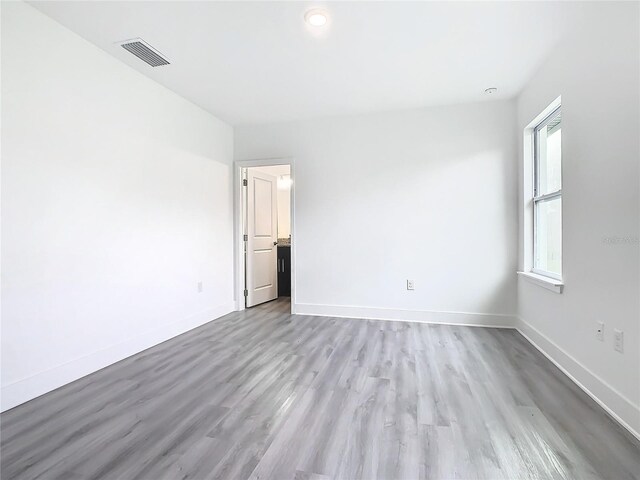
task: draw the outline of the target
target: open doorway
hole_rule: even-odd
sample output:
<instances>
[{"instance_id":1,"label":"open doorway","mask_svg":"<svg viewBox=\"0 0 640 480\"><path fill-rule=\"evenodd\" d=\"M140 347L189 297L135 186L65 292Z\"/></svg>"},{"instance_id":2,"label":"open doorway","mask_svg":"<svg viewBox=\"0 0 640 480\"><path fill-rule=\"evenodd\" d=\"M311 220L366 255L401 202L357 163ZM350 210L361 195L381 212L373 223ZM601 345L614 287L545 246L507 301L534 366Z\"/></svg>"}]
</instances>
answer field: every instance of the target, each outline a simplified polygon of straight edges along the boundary
<instances>
[{"instance_id":1,"label":"open doorway","mask_svg":"<svg viewBox=\"0 0 640 480\"><path fill-rule=\"evenodd\" d=\"M239 309L257 306L275 300L290 304L292 295L292 175L290 164L267 165L261 162L254 166L249 162L238 162L241 185L240 203L241 245L239 249L241 264L240 275L242 294L238 305Z\"/></svg>"}]
</instances>

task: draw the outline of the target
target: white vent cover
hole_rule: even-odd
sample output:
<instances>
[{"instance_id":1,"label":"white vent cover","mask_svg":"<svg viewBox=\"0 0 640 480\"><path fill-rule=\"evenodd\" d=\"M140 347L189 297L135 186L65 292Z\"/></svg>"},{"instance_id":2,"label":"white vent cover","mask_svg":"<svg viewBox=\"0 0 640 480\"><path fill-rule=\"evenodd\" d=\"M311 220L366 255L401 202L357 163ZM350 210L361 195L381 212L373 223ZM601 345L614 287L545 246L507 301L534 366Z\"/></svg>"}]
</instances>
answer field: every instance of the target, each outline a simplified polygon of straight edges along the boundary
<instances>
[{"instance_id":1,"label":"white vent cover","mask_svg":"<svg viewBox=\"0 0 640 480\"><path fill-rule=\"evenodd\" d=\"M153 67L156 67L170 64L169 60L164 57L161 53L139 38L127 40L117 43L122 47L146 63Z\"/></svg>"}]
</instances>

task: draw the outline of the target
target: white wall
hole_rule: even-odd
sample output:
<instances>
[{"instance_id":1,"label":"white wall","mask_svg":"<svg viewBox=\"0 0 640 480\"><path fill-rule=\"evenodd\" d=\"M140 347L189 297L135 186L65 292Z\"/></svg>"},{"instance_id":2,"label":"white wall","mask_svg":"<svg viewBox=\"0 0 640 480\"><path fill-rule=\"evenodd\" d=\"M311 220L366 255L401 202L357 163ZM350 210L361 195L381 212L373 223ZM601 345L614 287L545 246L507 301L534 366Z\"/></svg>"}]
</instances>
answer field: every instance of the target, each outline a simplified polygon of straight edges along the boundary
<instances>
[{"instance_id":1,"label":"white wall","mask_svg":"<svg viewBox=\"0 0 640 480\"><path fill-rule=\"evenodd\" d=\"M296 313L323 314L487 324L508 324L516 310L517 223L516 104L505 101L279 124L236 127L235 132L235 159L292 157L295 164L295 221L293 239L296 264ZM406 279L415 280L416 291L406 291Z\"/></svg>"},{"instance_id":2,"label":"white wall","mask_svg":"<svg viewBox=\"0 0 640 480\"><path fill-rule=\"evenodd\" d=\"M233 310L232 171L232 128L116 60L24 3L2 2L2 409L15 405ZM203 282L203 293L198 293L197 282Z\"/></svg>"},{"instance_id":3,"label":"white wall","mask_svg":"<svg viewBox=\"0 0 640 480\"><path fill-rule=\"evenodd\" d=\"M579 29L561 44L530 82L518 99L518 129L521 147L523 143L523 128L558 96L562 96L563 205L564 293L556 294L521 278L518 283L520 329L544 350L570 374L636 432L640 432L640 285L639 281L640 249L639 237L640 213L639 178L640 173L639 64L638 3L598 3L596 8L586 12ZM624 330L625 352L621 354L613 350L613 328ZM596 320L605 322L605 342L596 340ZM524 243L523 233L530 216L521 215L520 244ZM522 181L528 172L521 172L521 205L525 204ZM520 255L520 269L526 264L523 249ZM608 240L616 237L626 239L617 243Z\"/></svg>"}]
</instances>

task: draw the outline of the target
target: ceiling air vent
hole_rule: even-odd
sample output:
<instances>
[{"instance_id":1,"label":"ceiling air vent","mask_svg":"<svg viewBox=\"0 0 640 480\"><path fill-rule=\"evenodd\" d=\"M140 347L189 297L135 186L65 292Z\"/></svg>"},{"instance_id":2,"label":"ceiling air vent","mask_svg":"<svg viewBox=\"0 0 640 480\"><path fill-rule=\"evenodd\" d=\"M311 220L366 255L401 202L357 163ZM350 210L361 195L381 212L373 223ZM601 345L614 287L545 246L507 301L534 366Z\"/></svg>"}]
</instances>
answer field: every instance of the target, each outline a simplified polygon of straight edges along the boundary
<instances>
[{"instance_id":1,"label":"ceiling air vent","mask_svg":"<svg viewBox=\"0 0 640 480\"><path fill-rule=\"evenodd\" d=\"M118 42L122 47L152 67L156 67L171 64L163 55L141 39L137 38L135 39L127 40L122 42Z\"/></svg>"}]
</instances>

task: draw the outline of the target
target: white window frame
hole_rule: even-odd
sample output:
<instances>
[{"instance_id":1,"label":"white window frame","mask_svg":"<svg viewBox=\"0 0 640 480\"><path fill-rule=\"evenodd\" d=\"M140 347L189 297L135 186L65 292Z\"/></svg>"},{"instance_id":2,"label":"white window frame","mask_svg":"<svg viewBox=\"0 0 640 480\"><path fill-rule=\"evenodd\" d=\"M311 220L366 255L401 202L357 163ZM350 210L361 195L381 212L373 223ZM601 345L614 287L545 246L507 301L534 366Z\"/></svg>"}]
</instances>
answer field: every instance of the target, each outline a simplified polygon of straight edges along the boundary
<instances>
[{"instance_id":1,"label":"white window frame","mask_svg":"<svg viewBox=\"0 0 640 480\"><path fill-rule=\"evenodd\" d=\"M533 143L533 195L532 199L533 213L533 224L532 228L533 238L533 254L531 260L531 272L546 277L562 281L563 266L561 263L561 273L559 274L536 268L537 248L537 219L538 205L542 202L558 198L562 200L562 188L556 191L540 195L538 194L539 190L539 170L540 156L539 158L540 149L538 143L538 132L543 128L547 126L549 122L561 112L561 106L560 104L547 115L532 129ZM561 249L562 257L562 261L564 261L563 241L565 237L562 237ZM561 214L561 226L564 219ZM561 186L562 184L562 173L561 175Z\"/></svg>"}]
</instances>

